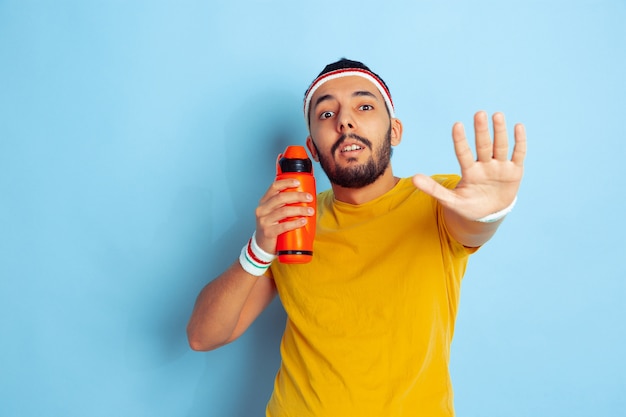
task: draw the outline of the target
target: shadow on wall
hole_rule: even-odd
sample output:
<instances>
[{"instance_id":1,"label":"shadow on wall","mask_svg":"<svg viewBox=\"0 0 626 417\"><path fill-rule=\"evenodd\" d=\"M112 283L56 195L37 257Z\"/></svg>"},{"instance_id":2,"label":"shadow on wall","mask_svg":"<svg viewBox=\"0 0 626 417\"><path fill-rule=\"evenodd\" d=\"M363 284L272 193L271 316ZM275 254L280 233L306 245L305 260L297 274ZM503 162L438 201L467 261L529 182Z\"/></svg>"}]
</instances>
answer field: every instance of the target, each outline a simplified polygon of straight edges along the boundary
<instances>
[{"instance_id":1,"label":"shadow on wall","mask_svg":"<svg viewBox=\"0 0 626 417\"><path fill-rule=\"evenodd\" d=\"M225 175L235 217L234 225L220 236L215 236L205 252L213 254L207 266L208 272L199 276L198 288L205 284L207 276L215 277L231 264L237 257L242 246L249 238L255 227L254 208L275 177L275 162L278 154L291 144L304 144L305 133L299 110L300 100L290 94L280 94L275 91L261 92L231 113L231 117L226 119L224 128L227 142L224 146L229 155L237 155L238 163L225 166ZM285 325L286 316L277 298L238 341L212 352L198 353L206 362L205 369L198 383L193 404L188 416L226 415L236 417L260 416L265 414L265 407L271 393L275 376L280 364L279 342ZM213 205L219 202L219 196L214 197Z\"/></svg>"},{"instance_id":2,"label":"shadow on wall","mask_svg":"<svg viewBox=\"0 0 626 417\"><path fill-rule=\"evenodd\" d=\"M258 93L223 117L219 109L214 113L208 103L194 119L202 121L191 136L198 138L185 156L186 160L202 165L201 178L193 179L193 185L179 186L169 198L171 206L165 210L165 217L150 247L122 263L126 266L136 266L135 270L125 272L132 289L141 295L141 307L131 312L126 330L126 366L142 378L134 395L144 402L165 401L175 392L188 399L187 403L173 406L181 411L187 408L187 417L212 416L263 416L280 362L279 343L287 319L279 300L275 300L239 340L212 352L191 352L186 339L185 328L198 293L202 287L236 260L242 247L249 238L255 227L254 209L274 178L276 157L290 144L304 145L306 133L300 110L301 98L292 94L274 90ZM237 155L238 163L229 165L224 162L225 155ZM228 218L230 226L219 224L222 217ZM126 255L114 253L116 259ZM120 265L118 261L107 265Z\"/></svg>"}]
</instances>

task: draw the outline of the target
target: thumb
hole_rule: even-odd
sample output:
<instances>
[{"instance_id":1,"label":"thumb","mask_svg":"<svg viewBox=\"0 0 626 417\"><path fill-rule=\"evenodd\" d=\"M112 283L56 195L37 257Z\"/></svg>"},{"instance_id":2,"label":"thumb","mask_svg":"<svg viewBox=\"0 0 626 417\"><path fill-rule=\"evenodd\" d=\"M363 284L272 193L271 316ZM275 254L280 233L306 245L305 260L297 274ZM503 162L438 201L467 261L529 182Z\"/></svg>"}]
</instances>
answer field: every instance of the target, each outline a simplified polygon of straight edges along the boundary
<instances>
[{"instance_id":1,"label":"thumb","mask_svg":"<svg viewBox=\"0 0 626 417\"><path fill-rule=\"evenodd\" d=\"M454 193L450 190L440 184L431 177L423 174L417 174L412 177L412 181L415 186L420 190L431 196L439 201L443 204L450 203L454 197Z\"/></svg>"}]
</instances>

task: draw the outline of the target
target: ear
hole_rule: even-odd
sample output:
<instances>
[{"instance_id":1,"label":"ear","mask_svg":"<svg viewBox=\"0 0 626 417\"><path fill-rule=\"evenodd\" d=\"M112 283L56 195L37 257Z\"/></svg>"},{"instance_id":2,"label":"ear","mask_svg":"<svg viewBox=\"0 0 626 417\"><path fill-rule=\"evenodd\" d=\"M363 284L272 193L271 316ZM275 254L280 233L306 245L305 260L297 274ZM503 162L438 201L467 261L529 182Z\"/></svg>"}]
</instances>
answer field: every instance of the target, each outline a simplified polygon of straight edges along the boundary
<instances>
[{"instance_id":1,"label":"ear","mask_svg":"<svg viewBox=\"0 0 626 417\"><path fill-rule=\"evenodd\" d=\"M391 118L391 142L392 146L396 146L400 144L402 138L403 128L402 123L399 119L395 118Z\"/></svg>"},{"instance_id":2,"label":"ear","mask_svg":"<svg viewBox=\"0 0 626 417\"><path fill-rule=\"evenodd\" d=\"M306 140L306 145L313 158L316 162L319 162L319 158L317 152L317 150L310 135L309 135Z\"/></svg>"}]
</instances>

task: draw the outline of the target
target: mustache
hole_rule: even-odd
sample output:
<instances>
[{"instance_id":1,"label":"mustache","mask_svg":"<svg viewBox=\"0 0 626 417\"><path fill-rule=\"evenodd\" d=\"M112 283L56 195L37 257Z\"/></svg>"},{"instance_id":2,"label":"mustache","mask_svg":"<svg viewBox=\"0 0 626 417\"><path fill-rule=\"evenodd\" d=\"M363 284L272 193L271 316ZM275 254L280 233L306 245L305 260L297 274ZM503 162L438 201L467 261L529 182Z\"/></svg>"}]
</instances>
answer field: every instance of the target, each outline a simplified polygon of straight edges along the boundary
<instances>
[{"instance_id":1,"label":"mustache","mask_svg":"<svg viewBox=\"0 0 626 417\"><path fill-rule=\"evenodd\" d=\"M371 149L372 147L372 142L367 139L356 134L352 133L348 134L342 134L331 148L331 154L335 154L335 153L343 144L347 139L355 139L362 143Z\"/></svg>"}]
</instances>

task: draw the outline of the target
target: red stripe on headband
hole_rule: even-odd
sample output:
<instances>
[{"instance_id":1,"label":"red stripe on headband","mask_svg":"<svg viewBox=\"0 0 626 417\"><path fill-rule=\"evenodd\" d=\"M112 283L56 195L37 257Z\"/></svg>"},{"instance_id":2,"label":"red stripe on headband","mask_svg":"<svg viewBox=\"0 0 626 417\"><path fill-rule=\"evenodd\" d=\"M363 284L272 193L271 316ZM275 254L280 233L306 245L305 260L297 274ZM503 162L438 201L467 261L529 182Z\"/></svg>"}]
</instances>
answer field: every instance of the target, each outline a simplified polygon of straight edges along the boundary
<instances>
[{"instance_id":1,"label":"red stripe on headband","mask_svg":"<svg viewBox=\"0 0 626 417\"><path fill-rule=\"evenodd\" d=\"M306 92L304 97L307 97L309 93L318 82L324 79L333 75L349 72L358 72L370 75L372 77L377 80L381 87L384 91L389 99L393 106L393 103L390 93L388 89L384 83L380 78L370 71L364 69L358 68L344 68L336 70L320 75L316 78Z\"/></svg>"}]
</instances>

